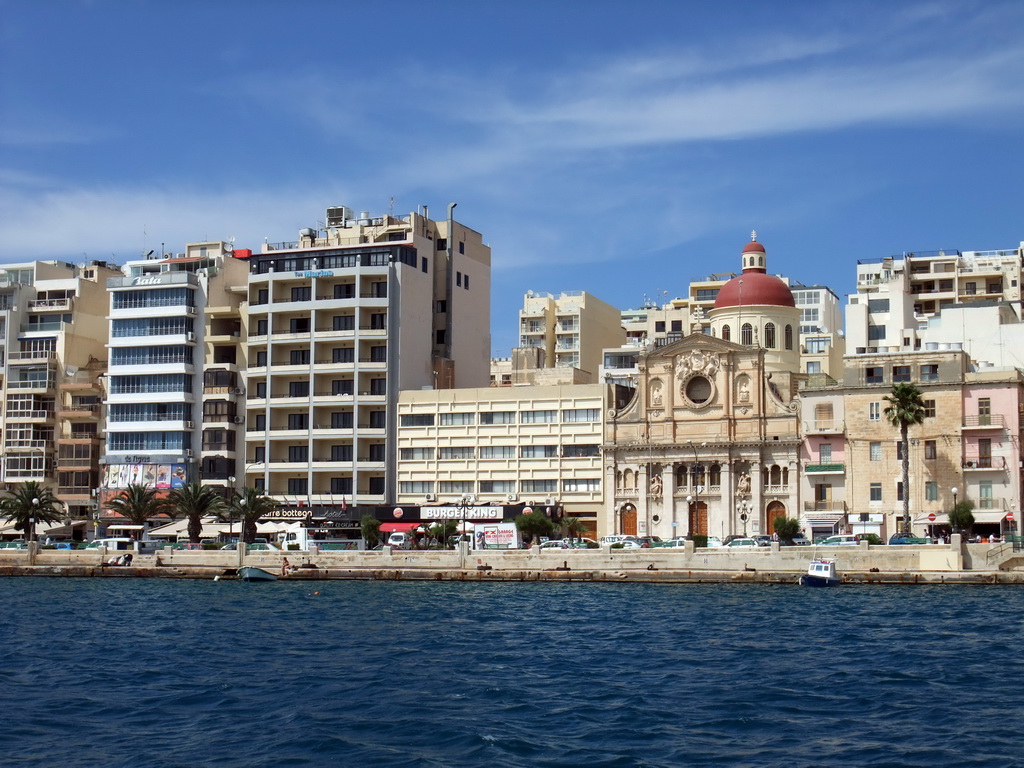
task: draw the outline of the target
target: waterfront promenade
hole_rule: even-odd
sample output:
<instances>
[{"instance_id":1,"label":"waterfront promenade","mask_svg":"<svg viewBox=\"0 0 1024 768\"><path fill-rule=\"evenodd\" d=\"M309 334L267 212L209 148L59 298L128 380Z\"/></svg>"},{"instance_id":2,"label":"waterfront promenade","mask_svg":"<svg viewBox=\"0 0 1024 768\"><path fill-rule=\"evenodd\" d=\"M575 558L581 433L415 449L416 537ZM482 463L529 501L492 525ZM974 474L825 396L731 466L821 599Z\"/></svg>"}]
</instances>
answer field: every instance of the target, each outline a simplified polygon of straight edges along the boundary
<instances>
[{"instance_id":1,"label":"waterfront promenade","mask_svg":"<svg viewBox=\"0 0 1024 768\"><path fill-rule=\"evenodd\" d=\"M290 580L326 580L575 581L608 582L687 583L723 582L796 583L812 558L834 559L844 583L936 584L941 583L1024 583L1024 552L1010 544L966 544L956 536L950 544L899 546L798 547L734 548L693 548L613 549L609 547L585 550L539 549L498 551L456 550L301 551L249 552L238 550L187 551L168 548L146 555L136 555L130 567L106 565L111 554L103 550L45 550L32 543L27 550L0 550L0 576L208 578L232 579L241 565L256 565ZM285 575L281 572L285 557L292 566Z\"/></svg>"}]
</instances>

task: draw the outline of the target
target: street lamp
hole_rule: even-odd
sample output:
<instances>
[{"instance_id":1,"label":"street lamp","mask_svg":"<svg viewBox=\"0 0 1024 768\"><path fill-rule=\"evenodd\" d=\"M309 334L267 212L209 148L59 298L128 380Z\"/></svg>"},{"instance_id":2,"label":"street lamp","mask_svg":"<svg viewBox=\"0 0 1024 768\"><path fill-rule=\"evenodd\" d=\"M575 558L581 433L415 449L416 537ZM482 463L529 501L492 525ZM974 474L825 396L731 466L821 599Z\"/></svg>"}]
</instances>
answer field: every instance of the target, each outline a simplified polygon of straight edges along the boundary
<instances>
[{"instance_id":1,"label":"street lamp","mask_svg":"<svg viewBox=\"0 0 1024 768\"><path fill-rule=\"evenodd\" d=\"M32 501L33 512L29 519L29 541L35 541L35 526L37 510L40 502L39 498L33 498Z\"/></svg>"},{"instance_id":2,"label":"street lamp","mask_svg":"<svg viewBox=\"0 0 1024 768\"><path fill-rule=\"evenodd\" d=\"M956 510L957 504L957 497L959 488L955 487L952 487L951 490L953 497L953 507L948 519L949 526L950 530L950 535L952 536L953 529L952 520Z\"/></svg>"},{"instance_id":3,"label":"street lamp","mask_svg":"<svg viewBox=\"0 0 1024 768\"><path fill-rule=\"evenodd\" d=\"M467 544L463 537L465 533L467 512L471 504L470 496L464 495L460 499L458 506L461 513L461 521L459 542L460 554L460 564L463 569L465 568L465 553L467 548Z\"/></svg>"},{"instance_id":4,"label":"street lamp","mask_svg":"<svg viewBox=\"0 0 1024 768\"><path fill-rule=\"evenodd\" d=\"M747 523L749 515L748 516L749 503L745 500L741 500L737 502L736 506L739 517L743 524L743 534L745 538L747 535Z\"/></svg>"}]
</instances>

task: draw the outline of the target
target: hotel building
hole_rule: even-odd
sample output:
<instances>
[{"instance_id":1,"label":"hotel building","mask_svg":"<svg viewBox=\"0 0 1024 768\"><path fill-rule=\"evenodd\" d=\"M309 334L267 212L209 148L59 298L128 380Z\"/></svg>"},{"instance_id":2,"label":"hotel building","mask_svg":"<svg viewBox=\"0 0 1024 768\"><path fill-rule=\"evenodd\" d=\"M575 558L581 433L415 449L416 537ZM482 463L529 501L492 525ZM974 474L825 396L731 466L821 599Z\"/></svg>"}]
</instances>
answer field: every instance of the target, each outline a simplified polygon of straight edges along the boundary
<instances>
[{"instance_id":1,"label":"hotel building","mask_svg":"<svg viewBox=\"0 0 1024 768\"><path fill-rule=\"evenodd\" d=\"M265 244L261 253L245 254L249 265L248 290L246 485L257 487L283 504L309 509L312 516L340 513L352 521L396 498L395 473L397 458L397 407L400 390L443 389L487 386L489 374L490 251L480 234L452 219L454 203L446 220L432 221L425 210L402 217L359 215L344 207L328 209L325 230L303 229L295 242Z\"/></svg>"}]
</instances>

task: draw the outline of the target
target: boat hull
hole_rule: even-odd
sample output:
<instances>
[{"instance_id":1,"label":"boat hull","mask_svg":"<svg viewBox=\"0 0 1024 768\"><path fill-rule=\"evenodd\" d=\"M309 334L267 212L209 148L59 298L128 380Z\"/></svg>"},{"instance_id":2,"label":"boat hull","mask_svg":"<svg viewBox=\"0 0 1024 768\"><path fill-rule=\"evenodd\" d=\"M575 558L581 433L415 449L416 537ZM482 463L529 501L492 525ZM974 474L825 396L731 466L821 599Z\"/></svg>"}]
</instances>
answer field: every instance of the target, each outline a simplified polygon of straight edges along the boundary
<instances>
[{"instance_id":1,"label":"boat hull","mask_svg":"<svg viewBox=\"0 0 1024 768\"><path fill-rule=\"evenodd\" d=\"M250 582L263 581L274 581L278 579L277 575L261 568L253 566L244 566L238 569L238 576L244 581Z\"/></svg>"},{"instance_id":2,"label":"boat hull","mask_svg":"<svg viewBox=\"0 0 1024 768\"><path fill-rule=\"evenodd\" d=\"M804 586L815 587L829 587L838 586L841 582L838 577L826 577L806 574L801 576L800 580L800 584Z\"/></svg>"}]
</instances>

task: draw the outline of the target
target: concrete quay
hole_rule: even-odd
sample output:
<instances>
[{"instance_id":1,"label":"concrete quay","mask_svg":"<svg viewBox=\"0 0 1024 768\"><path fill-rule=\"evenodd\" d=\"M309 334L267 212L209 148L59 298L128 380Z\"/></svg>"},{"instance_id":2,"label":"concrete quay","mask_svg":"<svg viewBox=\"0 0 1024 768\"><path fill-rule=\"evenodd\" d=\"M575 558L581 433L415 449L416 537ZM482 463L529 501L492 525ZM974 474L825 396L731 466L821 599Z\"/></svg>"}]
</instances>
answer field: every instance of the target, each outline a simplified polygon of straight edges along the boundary
<instances>
[{"instance_id":1,"label":"concrete quay","mask_svg":"<svg viewBox=\"0 0 1024 768\"><path fill-rule=\"evenodd\" d=\"M790 547L697 549L688 544L685 548L561 550L541 549L499 551L431 550L329 551L246 552L242 546L236 550L188 551L167 548L148 555L136 555L130 567L105 565L113 554L100 550L41 550L32 543L27 550L0 550L0 576L235 579L240 565L258 566L279 575L286 557L292 567L282 581L352 580L459 581L536 581L670 583L797 583L812 558L835 559L843 584L1024 584L1024 552L1008 544L966 544L956 537L949 545L824 547Z\"/></svg>"}]
</instances>

